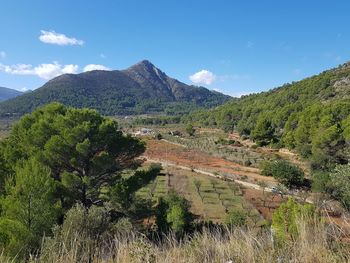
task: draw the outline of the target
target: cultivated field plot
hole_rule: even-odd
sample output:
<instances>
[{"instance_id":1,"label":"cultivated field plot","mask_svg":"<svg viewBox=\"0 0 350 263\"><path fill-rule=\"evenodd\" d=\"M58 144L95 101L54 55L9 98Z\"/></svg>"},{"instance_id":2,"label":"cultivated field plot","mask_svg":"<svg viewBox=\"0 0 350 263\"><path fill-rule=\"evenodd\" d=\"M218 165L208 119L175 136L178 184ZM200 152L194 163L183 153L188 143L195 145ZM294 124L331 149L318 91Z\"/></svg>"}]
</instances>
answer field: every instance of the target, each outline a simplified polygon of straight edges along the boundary
<instances>
[{"instance_id":1,"label":"cultivated field plot","mask_svg":"<svg viewBox=\"0 0 350 263\"><path fill-rule=\"evenodd\" d=\"M167 194L170 188L168 186L168 182L169 176L162 174L158 176L157 176L155 180L150 183L146 186L141 189L136 193L138 197L145 199L149 199L155 202L159 199L158 198Z\"/></svg>"},{"instance_id":2,"label":"cultivated field plot","mask_svg":"<svg viewBox=\"0 0 350 263\"><path fill-rule=\"evenodd\" d=\"M151 183L137 192L137 196L155 201L160 197L165 195L172 188L191 203L191 210L200 220L207 221L212 221L218 223L223 223L229 210L245 210L249 217L249 224L252 226L258 225L262 222L262 218L258 211L249 203L243 198L241 189L238 185L232 182L223 181L215 178L211 178L200 174L172 167L164 167L163 174L159 176Z\"/></svg>"},{"instance_id":3,"label":"cultivated field plot","mask_svg":"<svg viewBox=\"0 0 350 263\"><path fill-rule=\"evenodd\" d=\"M221 145L217 143L220 138L224 138L228 135L220 133L216 135L211 133L206 132L202 132L194 137L177 137L168 135L164 135L164 138L170 141L178 143L186 146L191 149L197 149L205 152L211 155L223 158L227 160L235 162L241 165L256 167L256 169L261 161L269 159L271 157L267 154L257 152L248 147L241 145L242 146L226 145Z\"/></svg>"},{"instance_id":4,"label":"cultivated field plot","mask_svg":"<svg viewBox=\"0 0 350 263\"><path fill-rule=\"evenodd\" d=\"M200 150L192 149L178 145L173 144L162 140L157 140L149 139L147 142L147 148L144 155L148 158L157 161L164 161L179 165L193 168L203 170L214 173L218 173L226 176L232 179L244 179L244 181L255 183L259 181L264 181L269 185L276 185L275 180L271 177L263 176L259 174L260 172L258 168L244 166L234 162L219 157L213 156Z\"/></svg>"}]
</instances>

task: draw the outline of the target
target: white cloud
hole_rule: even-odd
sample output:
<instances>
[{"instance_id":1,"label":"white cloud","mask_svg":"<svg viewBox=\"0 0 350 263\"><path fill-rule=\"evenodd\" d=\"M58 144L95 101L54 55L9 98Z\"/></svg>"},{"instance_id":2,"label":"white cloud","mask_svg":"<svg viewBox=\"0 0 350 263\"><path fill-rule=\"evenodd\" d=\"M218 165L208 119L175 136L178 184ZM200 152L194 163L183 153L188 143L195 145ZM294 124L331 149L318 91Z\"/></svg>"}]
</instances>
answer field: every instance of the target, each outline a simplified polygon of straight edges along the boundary
<instances>
[{"instance_id":1,"label":"white cloud","mask_svg":"<svg viewBox=\"0 0 350 263\"><path fill-rule=\"evenodd\" d=\"M78 71L78 65L71 64L65 65L61 65L57 62L52 62L54 63L45 64L41 64L37 66L34 67L30 64L26 64L6 65L0 64L0 71L2 71L6 73L17 75L32 75L37 76L43 79L48 80L63 74L68 73L77 73Z\"/></svg>"},{"instance_id":2,"label":"white cloud","mask_svg":"<svg viewBox=\"0 0 350 263\"><path fill-rule=\"evenodd\" d=\"M24 88L19 89L19 91L24 92L26 92L30 90L26 87L22 87Z\"/></svg>"},{"instance_id":3,"label":"white cloud","mask_svg":"<svg viewBox=\"0 0 350 263\"><path fill-rule=\"evenodd\" d=\"M209 85L213 83L215 81L216 77L213 73L207 70L202 70L190 76L189 77L189 78L193 83L198 84L204 84Z\"/></svg>"},{"instance_id":4,"label":"white cloud","mask_svg":"<svg viewBox=\"0 0 350 263\"><path fill-rule=\"evenodd\" d=\"M101 52L100 57L104 59L105 57L106 59L106 55L102 53Z\"/></svg>"},{"instance_id":5,"label":"white cloud","mask_svg":"<svg viewBox=\"0 0 350 263\"><path fill-rule=\"evenodd\" d=\"M103 65L95 64L89 64L85 66L83 70L85 72L95 70L109 70L111 69Z\"/></svg>"},{"instance_id":6,"label":"white cloud","mask_svg":"<svg viewBox=\"0 0 350 263\"><path fill-rule=\"evenodd\" d=\"M54 64L42 64L34 68L35 75L37 75L41 78L46 79L51 79L60 75L68 73L77 73L78 69L78 65L71 64L67 65L61 65L56 62L52 63Z\"/></svg>"},{"instance_id":7,"label":"white cloud","mask_svg":"<svg viewBox=\"0 0 350 263\"><path fill-rule=\"evenodd\" d=\"M0 72L16 75L30 75L37 76L43 79L48 80L58 76L64 74L68 73L73 74L79 73L79 66L75 64L60 65L57 61L52 63L45 63L34 66L30 64L25 64L5 65L0 63ZM87 64L83 69L84 72L94 70L112 70L104 65L94 64Z\"/></svg>"},{"instance_id":8,"label":"white cloud","mask_svg":"<svg viewBox=\"0 0 350 263\"><path fill-rule=\"evenodd\" d=\"M84 41L71 37L67 37L66 35L59 33L54 32L56 31L49 31L41 30L41 35L39 36L39 40L45 43L50 44L54 44L63 46L66 45L80 45L80 46L84 44Z\"/></svg>"},{"instance_id":9,"label":"white cloud","mask_svg":"<svg viewBox=\"0 0 350 263\"><path fill-rule=\"evenodd\" d=\"M5 58L7 54L5 53L7 52L1 51L0 52L0 58L3 59Z\"/></svg>"}]
</instances>

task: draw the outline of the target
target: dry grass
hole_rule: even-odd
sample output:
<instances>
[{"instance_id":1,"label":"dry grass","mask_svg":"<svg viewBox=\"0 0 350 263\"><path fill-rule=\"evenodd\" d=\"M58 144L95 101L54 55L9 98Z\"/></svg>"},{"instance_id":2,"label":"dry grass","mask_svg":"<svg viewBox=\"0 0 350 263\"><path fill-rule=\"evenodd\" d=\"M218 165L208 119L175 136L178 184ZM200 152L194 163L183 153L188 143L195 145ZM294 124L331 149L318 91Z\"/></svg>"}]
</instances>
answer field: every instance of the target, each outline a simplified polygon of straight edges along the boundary
<instances>
[{"instance_id":1,"label":"dry grass","mask_svg":"<svg viewBox=\"0 0 350 263\"><path fill-rule=\"evenodd\" d=\"M193 236L179 241L169 234L156 244L151 242L142 235L132 234L112 239L107 243L82 240L78 237L67 245L67 241L52 243L45 247L40 257L31 260L32 263L68 263L75 262L108 263L117 262L124 263L131 262L188 263L231 262L240 263L247 262L251 263L292 262L315 263L350 262L350 249L346 245L338 243L332 236L331 231L322 224L317 224L311 227L304 222L299 222L299 237L295 240L286 242L282 247L274 245L270 230L259 232L252 229L236 229L232 231L204 231Z\"/></svg>"}]
</instances>

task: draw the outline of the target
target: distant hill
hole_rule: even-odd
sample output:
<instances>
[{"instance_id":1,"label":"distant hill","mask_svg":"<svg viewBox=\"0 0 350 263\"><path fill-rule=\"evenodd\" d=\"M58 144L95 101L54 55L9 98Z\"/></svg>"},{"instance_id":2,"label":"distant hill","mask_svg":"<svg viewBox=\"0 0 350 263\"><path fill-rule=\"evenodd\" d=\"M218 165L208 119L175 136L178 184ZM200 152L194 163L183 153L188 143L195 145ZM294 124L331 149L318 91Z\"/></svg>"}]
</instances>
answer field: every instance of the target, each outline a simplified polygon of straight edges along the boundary
<instances>
[{"instance_id":1,"label":"distant hill","mask_svg":"<svg viewBox=\"0 0 350 263\"><path fill-rule=\"evenodd\" d=\"M16 90L3 87L0 87L0 102L3 101L16 97L24 93L21 92Z\"/></svg>"},{"instance_id":2,"label":"distant hill","mask_svg":"<svg viewBox=\"0 0 350 263\"><path fill-rule=\"evenodd\" d=\"M98 70L77 74L64 74L49 81L41 87L29 93L0 104L0 114L14 113L20 115L30 112L37 107L53 101L57 101L69 106L80 107L87 107L96 109L101 113L107 115L127 115L145 113L163 113L172 114L189 112L191 110L201 108L208 108L220 105L230 99L229 96L201 87L187 85L175 79L169 77L163 72L147 60L144 60L125 70L117 71L119 70L109 71Z\"/></svg>"},{"instance_id":3,"label":"distant hill","mask_svg":"<svg viewBox=\"0 0 350 263\"><path fill-rule=\"evenodd\" d=\"M347 163L350 157L350 62L336 68L325 71L318 75L310 77L300 81L287 84L269 91L242 97L242 98L230 101L211 111L204 111L191 115L190 121L203 125L218 126L228 131L237 130L242 135L250 137L259 144L295 149L304 157L312 158L311 166L315 169L326 169L336 163Z\"/></svg>"}]
</instances>

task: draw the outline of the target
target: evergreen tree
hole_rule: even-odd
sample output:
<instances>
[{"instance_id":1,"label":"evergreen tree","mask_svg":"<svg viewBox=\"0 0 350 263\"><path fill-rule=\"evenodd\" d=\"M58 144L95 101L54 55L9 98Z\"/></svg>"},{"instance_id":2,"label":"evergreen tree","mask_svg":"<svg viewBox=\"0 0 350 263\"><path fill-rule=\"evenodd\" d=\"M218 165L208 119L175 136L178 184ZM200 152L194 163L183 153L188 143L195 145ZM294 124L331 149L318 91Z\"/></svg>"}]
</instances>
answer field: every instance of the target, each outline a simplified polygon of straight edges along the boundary
<instances>
[{"instance_id":1,"label":"evergreen tree","mask_svg":"<svg viewBox=\"0 0 350 263\"><path fill-rule=\"evenodd\" d=\"M57 221L57 217L60 211L60 203L54 196L56 184L51 176L49 168L44 166L32 158L28 160L18 163L15 169L15 176L7 180L5 192L5 196L1 201L0 234L0 242L1 246L6 252L14 255L20 252L25 253L34 249L38 248L41 241L42 236L51 232L51 228Z\"/></svg>"},{"instance_id":2,"label":"evergreen tree","mask_svg":"<svg viewBox=\"0 0 350 263\"><path fill-rule=\"evenodd\" d=\"M116 121L104 118L94 110L68 108L58 103L52 103L44 107L36 110L30 115L25 115L14 127L9 138L5 141L3 157L7 163L15 165L19 159L28 159L33 157L44 165L48 166L51 170L53 178L60 182L61 198L65 207L70 207L76 201L80 201L85 207L101 202L99 197L103 186L113 184L118 178L118 171L129 165L133 159L144 151L144 144L138 140L124 134L119 130Z\"/></svg>"}]
</instances>

